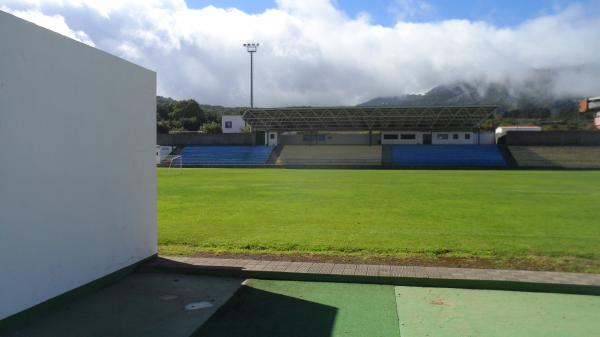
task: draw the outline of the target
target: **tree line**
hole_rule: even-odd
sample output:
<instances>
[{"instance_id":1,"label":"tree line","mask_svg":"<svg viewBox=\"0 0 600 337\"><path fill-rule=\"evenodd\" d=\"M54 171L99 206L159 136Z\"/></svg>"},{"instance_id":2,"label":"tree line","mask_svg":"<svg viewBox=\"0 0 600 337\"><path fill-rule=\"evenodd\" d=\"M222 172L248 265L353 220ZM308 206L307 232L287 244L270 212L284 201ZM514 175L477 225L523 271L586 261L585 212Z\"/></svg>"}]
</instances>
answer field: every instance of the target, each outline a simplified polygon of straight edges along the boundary
<instances>
[{"instance_id":1,"label":"tree line","mask_svg":"<svg viewBox=\"0 0 600 337\"><path fill-rule=\"evenodd\" d=\"M220 106L202 105L193 99L177 100L167 97L157 96L157 133L163 133L189 131L203 132L212 134L221 133L221 116L224 114L240 114L243 108L227 108Z\"/></svg>"}]
</instances>

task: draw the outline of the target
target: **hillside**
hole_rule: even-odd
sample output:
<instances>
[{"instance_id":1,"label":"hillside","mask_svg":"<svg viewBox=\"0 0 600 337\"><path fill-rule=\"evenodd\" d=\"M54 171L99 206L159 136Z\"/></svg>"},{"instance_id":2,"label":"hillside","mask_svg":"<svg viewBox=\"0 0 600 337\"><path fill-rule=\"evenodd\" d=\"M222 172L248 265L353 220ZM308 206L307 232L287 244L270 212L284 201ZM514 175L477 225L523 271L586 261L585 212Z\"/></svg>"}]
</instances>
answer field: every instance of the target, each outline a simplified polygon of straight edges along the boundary
<instances>
[{"instance_id":1,"label":"hillside","mask_svg":"<svg viewBox=\"0 0 600 337\"><path fill-rule=\"evenodd\" d=\"M592 114L581 115L578 111L578 103L581 98L577 97L555 97L549 89L549 84L542 81L528 83L518 89L512 89L507 86L499 84L474 84L461 82L450 85L440 85L423 94L415 94L386 97L378 97L357 105L366 107L387 106L441 106L476 105L495 105L499 107L494 117L484 124L483 128L491 128L504 124L535 124L542 125L546 129L593 129Z\"/></svg>"},{"instance_id":2,"label":"hillside","mask_svg":"<svg viewBox=\"0 0 600 337\"><path fill-rule=\"evenodd\" d=\"M568 118L576 116L578 98L555 98L543 88L529 88L525 91L515 92L506 86L498 84L478 85L463 82L450 85L440 85L421 95L405 95L389 97L378 97L358 105L361 106L424 106L443 105L447 106L464 105L479 105L483 104L498 105L500 114L507 117L537 118L556 117Z\"/></svg>"}]
</instances>

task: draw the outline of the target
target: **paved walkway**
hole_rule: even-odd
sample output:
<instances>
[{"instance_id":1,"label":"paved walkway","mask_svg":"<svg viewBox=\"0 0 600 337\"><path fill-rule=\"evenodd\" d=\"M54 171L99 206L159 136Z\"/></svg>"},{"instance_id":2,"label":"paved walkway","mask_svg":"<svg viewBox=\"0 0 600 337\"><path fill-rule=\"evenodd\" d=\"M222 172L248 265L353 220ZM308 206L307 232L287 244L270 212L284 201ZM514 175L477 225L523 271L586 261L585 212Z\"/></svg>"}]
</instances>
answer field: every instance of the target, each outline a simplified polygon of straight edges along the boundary
<instances>
[{"instance_id":1,"label":"paved walkway","mask_svg":"<svg viewBox=\"0 0 600 337\"><path fill-rule=\"evenodd\" d=\"M596 286L600 286L600 274L512 270L475 269L471 268L425 267L384 265L348 264L343 264L307 262L273 261L262 260L195 257L182 257L162 256L161 258L149 263L149 267L167 267L171 264L186 265L193 267L223 267L238 268L244 271L255 271L312 274L387 277L437 279L464 280L499 281L505 281L556 284Z\"/></svg>"}]
</instances>

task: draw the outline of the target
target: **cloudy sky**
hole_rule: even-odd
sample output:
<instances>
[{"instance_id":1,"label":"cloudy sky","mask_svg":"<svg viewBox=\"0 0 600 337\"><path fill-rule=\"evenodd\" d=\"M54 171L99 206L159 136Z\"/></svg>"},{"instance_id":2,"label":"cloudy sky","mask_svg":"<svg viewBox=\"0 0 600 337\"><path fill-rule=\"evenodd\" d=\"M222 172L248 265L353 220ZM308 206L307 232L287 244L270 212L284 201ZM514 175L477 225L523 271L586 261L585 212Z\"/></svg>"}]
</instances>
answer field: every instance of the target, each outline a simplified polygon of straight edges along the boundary
<instances>
[{"instance_id":1,"label":"cloudy sky","mask_svg":"<svg viewBox=\"0 0 600 337\"><path fill-rule=\"evenodd\" d=\"M248 41L261 42L255 58L255 104L259 106L316 105L353 105L377 96L390 96L408 93L421 93L437 85L459 81L498 82L509 84L516 88L543 72L556 95L597 96L600 90L600 0L563 1L559 0L370 0L118 0L0 0L0 9L156 71L159 94L176 98L193 98L202 103L235 106L247 105L249 100L249 56L241 45Z\"/></svg>"}]
</instances>

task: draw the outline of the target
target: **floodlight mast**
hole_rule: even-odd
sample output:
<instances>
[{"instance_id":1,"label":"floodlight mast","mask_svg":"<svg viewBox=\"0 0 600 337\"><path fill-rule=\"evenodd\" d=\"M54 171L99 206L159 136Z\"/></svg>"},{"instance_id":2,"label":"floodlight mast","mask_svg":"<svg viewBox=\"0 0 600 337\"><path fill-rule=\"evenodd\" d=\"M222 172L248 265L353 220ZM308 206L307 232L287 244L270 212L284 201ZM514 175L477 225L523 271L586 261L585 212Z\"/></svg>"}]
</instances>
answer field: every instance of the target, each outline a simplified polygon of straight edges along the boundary
<instances>
[{"instance_id":1,"label":"floodlight mast","mask_svg":"<svg viewBox=\"0 0 600 337\"><path fill-rule=\"evenodd\" d=\"M243 46L247 48L247 51L250 55L250 106L251 110L254 107L253 102L253 55L257 50L258 45L259 47L259 43L253 43L244 43Z\"/></svg>"}]
</instances>

